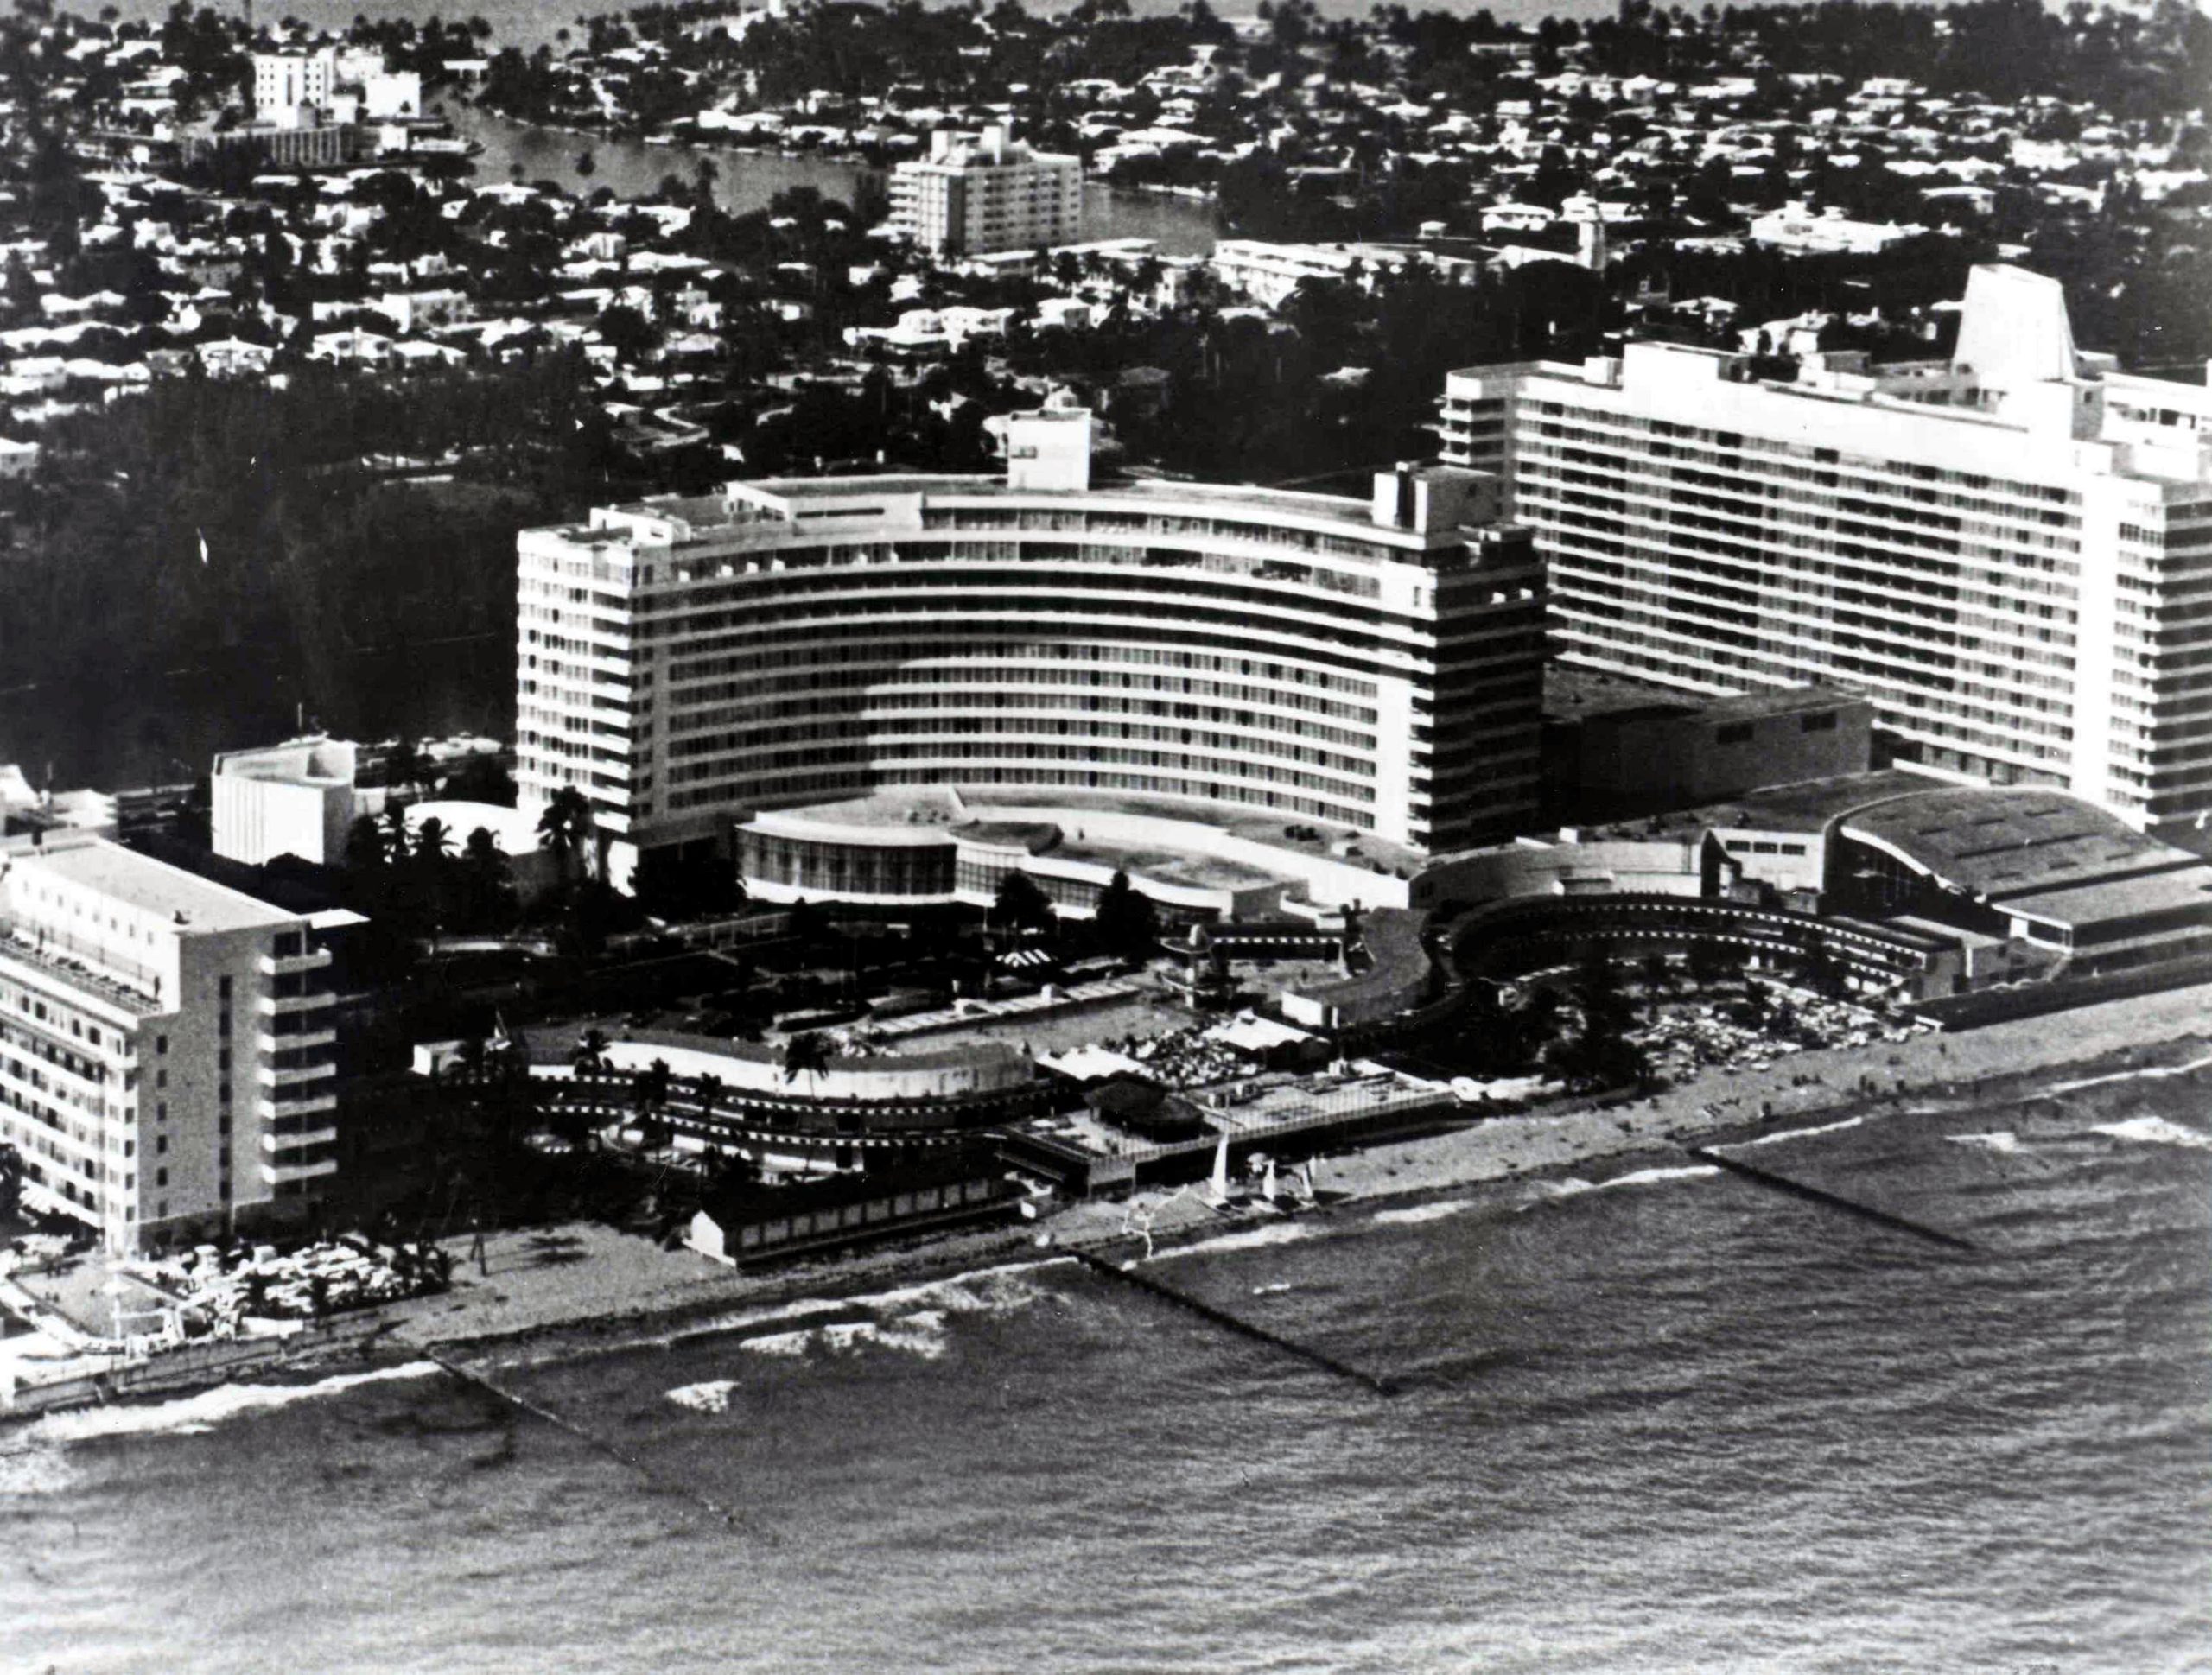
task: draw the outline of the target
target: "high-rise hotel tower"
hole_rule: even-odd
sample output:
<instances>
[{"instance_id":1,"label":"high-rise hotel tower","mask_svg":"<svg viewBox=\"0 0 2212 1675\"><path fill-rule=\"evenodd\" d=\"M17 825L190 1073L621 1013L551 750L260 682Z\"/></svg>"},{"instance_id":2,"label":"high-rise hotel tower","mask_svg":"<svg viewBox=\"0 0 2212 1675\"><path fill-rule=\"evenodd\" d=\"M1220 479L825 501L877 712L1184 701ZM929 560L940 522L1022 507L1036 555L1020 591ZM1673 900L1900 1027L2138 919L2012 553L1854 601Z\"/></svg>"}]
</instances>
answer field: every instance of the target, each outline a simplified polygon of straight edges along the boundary
<instances>
[{"instance_id":1,"label":"high-rise hotel tower","mask_svg":"<svg viewBox=\"0 0 2212 1675\"><path fill-rule=\"evenodd\" d=\"M1071 807L1131 797L1234 817L1320 822L1422 853L1459 847L1525 827L1536 808L1542 634L1541 570L1527 534L1496 522L1494 479L1445 467L1382 473L1370 499L1155 481L1092 485L1089 413L1053 408L1007 420L1007 476L887 476L736 483L717 496L597 509L584 525L524 531L519 539L518 788L525 809L572 784L591 798L601 834L629 850L728 841L736 818L901 786L971 787Z\"/></svg>"},{"instance_id":2,"label":"high-rise hotel tower","mask_svg":"<svg viewBox=\"0 0 2212 1675\"><path fill-rule=\"evenodd\" d=\"M2005 784L2050 784L2106 805L2137 826L2170 826L2212 807L2212 390L2116 371L2109 358L2076 352L2056 282L2009 266L1974 270L1950 360L1872 367L1858 354L1813 355L1786 381L1758 377L1748 357L1655 342L1630 342L1621 358L1471 369L1447 378L1443 458L1505 475L1510 515L1533 530L1548 562L1554 650L1567 660L1704 691L1738 691L1819 681L1863 691L1904 758Z\"/></svg>"}]
</instances>

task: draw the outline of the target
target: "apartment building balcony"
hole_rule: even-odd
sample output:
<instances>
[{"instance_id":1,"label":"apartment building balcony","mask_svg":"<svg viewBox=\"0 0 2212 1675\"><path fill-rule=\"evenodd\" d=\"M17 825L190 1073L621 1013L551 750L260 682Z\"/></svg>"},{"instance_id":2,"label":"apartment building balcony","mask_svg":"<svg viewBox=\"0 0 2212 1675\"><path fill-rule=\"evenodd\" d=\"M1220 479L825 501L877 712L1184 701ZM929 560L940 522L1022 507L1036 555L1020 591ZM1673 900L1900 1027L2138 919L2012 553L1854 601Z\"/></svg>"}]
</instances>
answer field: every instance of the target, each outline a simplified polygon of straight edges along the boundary
<instances>
[{"instance_id":1,"label":"apartment building balcony","mask_svg":"<svg viewBox=\"0 0 2212 1675\"><path fill-rule=\"evenodd\" d=\"M297 1014L331 1006L335 1003L335 994L330 991L324 990L299 995L282 995L263 994L257 997L256 1010L264 1018Z\"/></svg>"},{"instance_id":2,"label":"apartment building balcony","mask_svg":"<svg viewBox=\"0 0 2212 1675\"><path fill-rule=\"evenodd\" d=\"M289 1098L278 1097L269 1104L269 1113L273 1119L279 1120L302 1118L336 1110L337 1095L334 1090L327 1089L301 1096Z\"/></svg>"},{"instance_id":3,"label":"apartment building balcony","mask_svg":"<svg viewBox=\"0 0 2212 1675\"><path fill-rule=\"evenodd\" d=\"M54 983L92 997L137 1018L162 1011L158 997L161 976L150 968L129 965L104 951L80 945L68 935L0 918L0 959L17 962Z\"/></svg>"},{"instance_id":4,"label":"apartment building balcony","mask_svg":"<svg viewBox=\"0 0 2212 1675\"><path fill-rule=\"evenodd\" d=\"M257 1045L263 1053L315 1049L333 1045L337 1037L334 1028L323 1027L279 1035L264 1027L257 1034Z\"/></svg>"},{"instance_id":5,"label":"apartment building balcony","mask_svg":"<svg viewBox=\"0 0 2212 1675\"><path fill-rule=\"evenodd\" d=\"M331 964L333 956L327 949L315 948L296 955L276 955L264 953L257 963L260 973L264 975L277 976L298 974L326 968Z\"/></svg>"},{"instance_id":6,"label":"apartment building balcony","mask_svg":"<svg viewBox=\"0 0 2212 1675\"><path fill-rule=\"evenodd\" d=\"M339 1164L334 1158L291 1164L274 1164L264 1161L257 1166L264 1184L276 1186L297 1183L336 1174Z\"/></svg>"},{"instance_id":7,"label":"apartment building balcony","mask_svg":"<svg viewBox=\"0 0 2212 1675\"><path fill-rule=\"evenodd\" d=\"M257 1067L257 1080L263 1088L282 1088L296 1086L314 1081L328 1079L335 1074L335 1061L323 1060L315 1063L282 1068L264 1063ZM283 1044L288 1048L301 1048L311 1044L302 1038L287 1037ZM325 1041L334 1039L334 1036L325 1036Z\"/></svg>"},{"instance_id":8,"label":"apartment building balcony","mask_svg":"<svg viewBox=\"0 0 2212 1675\"><path fill-rule=\"evenodd\" d=\"M260 1137L261 1151L276 1162L290 1166L280 1154L294 1153L308 1147L334 1144L338 1138L338 1130L334 1125L291 1133L282 1134L265 1133Z\"/></svg>"}]
</instances>

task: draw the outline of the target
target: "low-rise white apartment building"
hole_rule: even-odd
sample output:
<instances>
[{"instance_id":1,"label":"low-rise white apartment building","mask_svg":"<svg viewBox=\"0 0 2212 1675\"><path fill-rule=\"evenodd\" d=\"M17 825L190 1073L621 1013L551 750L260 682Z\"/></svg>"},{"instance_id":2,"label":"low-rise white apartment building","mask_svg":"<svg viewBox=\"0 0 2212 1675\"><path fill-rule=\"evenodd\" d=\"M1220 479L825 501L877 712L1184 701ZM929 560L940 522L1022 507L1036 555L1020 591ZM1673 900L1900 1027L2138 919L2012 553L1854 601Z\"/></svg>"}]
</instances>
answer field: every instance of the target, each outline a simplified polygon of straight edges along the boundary
<instances>
[{"instance_id":1,"label":"low-rise white apartment building","mask_svg":"<svg viewBox=\"0 0 2212 1675\"><path fill-rule=\"evenodd\" d=\"M1480 271L1481 263L1470 257L1448 256L1415 247L1361 243L1329 244L1282 243L1246 239L1218 240L1208 264L1223 287L1270 308L1278 308L1309 280L1325 284L1357 283L1371 292L1382 274L1416 265L1425 266L1457 282L1471 282Z\"/></svg>"},{"instance_id":2,"label":"low-rise white apartment building","mask_svg":"<svg viewBox=\"0 0 2212 1675\"><path fill-rule=\"evenodd\" d=\"M317 945L315 923L96 836L51 834L0 844L0 1137L22 1154L29 1202L86 1223L111 1251L287 1219L303 1212L338 1169L329 952Z\"/></svg>"},{"instance_id":3,"label":"low-rise white apartment building","mask_svg":"<svg viewBox=\"0 0 2212 1675\"><path fill-rule=\"evenodd\" d=\"M2059 286L2014 267L1974 270L1951 360L1872 367L1851 353L1805 358L1794 381L1758 378L1746 356L1656 342L1630 342L1621 357L1471 369L1449 377L1441 429L1445 460L1505 474L1512 516L1535 530L1548 560L1554 651L1571 661L1713 693L1821 682L1863 693L1907 760L1994 782L2061 786L2142 827L2171 826L2212 808L2212 389L2118 372L2108 358L2076 352Z\"/></svg>"},{"instance_id":4,"label":"low-rise white apartment building","mask_svg":"<svg viewBox=\"0 0 2212 1675\"><path fill-rule=\"evenodd\" d=\"M1840 208L1832 207L1817 212L1801 201L1752 219L1747 232L1752 244L1793 254L1873 254L1929 231L1919 225L1866 222L1847 218Z\"/></svg>"},{"instance_id":5,"label":"low-rise white apartment building","mask_svg":"<svg viewBox=\"0 0 2212 1675\"><path fill-rule=\"evenodd\" d=\"M286 126L298 126L300 107L328 108L338 81L336 49L327 46L316 48L256 53L251 55L254 110L262 119Z\"/></svg>"},{"instance_id":6,"label":"low-rise white apartment building","mask_svg":"<svg viewBox=\"0 0 2212 1675\"><path fill-rule=\"evenodd\" d=\"M1081 238L1084 186L1081 161L1073 155L1039 153L1010 138L1004 124L995 124L972 134L942 130L933 134L928 156L899 162L891 176L892 225L923 249L941 256L963 256L1069 244Z\"/></svg>"}]
</instances>

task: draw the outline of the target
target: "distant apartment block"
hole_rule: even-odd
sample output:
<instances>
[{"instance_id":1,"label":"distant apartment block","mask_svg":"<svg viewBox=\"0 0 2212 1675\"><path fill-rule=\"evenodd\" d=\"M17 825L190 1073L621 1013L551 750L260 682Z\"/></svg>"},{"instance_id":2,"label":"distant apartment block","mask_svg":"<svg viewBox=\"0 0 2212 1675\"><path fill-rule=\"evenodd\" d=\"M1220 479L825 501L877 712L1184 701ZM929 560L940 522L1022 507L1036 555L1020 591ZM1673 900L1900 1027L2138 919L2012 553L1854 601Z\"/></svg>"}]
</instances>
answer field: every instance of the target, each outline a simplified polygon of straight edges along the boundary
<instances>
[{"instance_id":1,"label":"distant apartment block","mask_svg":"<svg viewBox=\"0 0 2212 1675\"><path fill-rule=\"evenodd\" d=\"M343 124L416 117L423 113L422 79L417 72L386 70L382 54L375 50L327 47L252 54L254 110L259 121L282 128L312 128L327 121Z\"/></svg>"},{"instance_id":2,"label":"distant apartment block","mask_svg":"<svg viewBox=\"0 0 2212 1675\"><path fill-rule=\"evenodd\" d=\"M329 107L337 82L336 50L328 48L252 54L253 101L256 112L264 121L282 122L302 106Z\"/></svg>"},{"instance_id":3,"label":"distant apartment block","mask_svg":"<svg viewBox=\"0 0 2212 1675\"><path fill-rule=\"evenodd\" d=\"M1929 231L1920 225L1866 222L1850 219L1838 207L1817 212L1801 201L1755 218L1749 225L1749 238L1754 244L1792 254L1873 254Z\"/></svg>"},{"instance_id":4,"label":"distant apartment block","mask_svg":"<svg viewBox=\"0 0 2212 1675\"><path fill-rule=\"evenodd\" d=\"M286 854L322 866L342 863L350 825L355 813L359 748L353 743L315 735L271 747L222 753L215 757L211 781L213 848L219 856L258 866Z\"/></svg>"},{"instance_id":5,"label":"distant apartment block","mask_svg":"<svg viewBox=\"0 0 2212 1675\"><path fill-rule=\"evenodd\" d=\"M22 1153L29 1202L90 1225L111 1251L285 1219L302 1212L337 1170L332 994L315 923L95 836L54 834L0 844L0 1136Z\"/></svg>"},{"instance_id":6,"label":"distant apartment block","mask_svg":"<svg viewBox=\"0 0 2212 1675\"><path fill-rule=\"evenodd\" d=\"M1079 158L1039 152L1011 139L1001 124L970 134L942 130L933 135L928 156L899 163L891 178L892 225L923 249L939 256L964 256L1072 243L1081 237L1084 185Z\"/></svg>"},{"instance_id":7,"label":"distant apartment block","mask_svg":"<svg viewBox=\"0 0 2212 1675\"><path fill-rule=\"evenodd\" d=\"M1548 561L1554 646L1568 661L1709 693L1827 683L1865 695L1904 759L1997 784L2061 786L2144 828L2173 824L2212 803L2212 396L2206 385L2124 374L2106 357L2076 352L2059 286L2014 267L1974 269L1951 360L1872 367L1856 353L1804 358L1793 381L1759 378L1744 355L1634 341L1619 358L1479 368L1450 375L1441 425L1445 460L1505 474L1512 517L1534 530Z\"/></svg>"},{"instance_id":8,"label":"distant apartment block","mask_svg":"<svg viewBox=\"0 0 2212 1675\"><path fill-rule=\"evenodd\" d=\"M1424 854L1518 830L1536 810L1543 625L1541 573L1527 535L1496 520L1496 484L1475 473L1433 468L1381 473L1370 500L1178 482L1092 483L1088 412L1051 409L1007 421L1007 476L882 476L732 483L721 494L597 509L587 524L525 531L519 536L518 784L525 811L572 784L592 800L601 832L629 849L728 842L740 819L905 787L940 787L1040 809L1073 832L1103 820L1081 812L1136 800L1212 827L1313 822Z\"/></svg>"},{"instance_id":9,"label":"distant apartment block","mask_svg":"<svg viewBox=\"0 0 2212 1675\"><path fill-rule=\"evenodd\" d=\"M1274 243L1245 239L1223 239L1217 244L1208 265L1224 288L1268 308L1278 308L1308 281L1325 285L1353 284L1371 293L1383 275L1424 267L1454 282L1471 283L1480 272L1482 263L1471 257L1448 256L1412 246L1357 243L1330 244Z\"/></svg>"}]
</instances>

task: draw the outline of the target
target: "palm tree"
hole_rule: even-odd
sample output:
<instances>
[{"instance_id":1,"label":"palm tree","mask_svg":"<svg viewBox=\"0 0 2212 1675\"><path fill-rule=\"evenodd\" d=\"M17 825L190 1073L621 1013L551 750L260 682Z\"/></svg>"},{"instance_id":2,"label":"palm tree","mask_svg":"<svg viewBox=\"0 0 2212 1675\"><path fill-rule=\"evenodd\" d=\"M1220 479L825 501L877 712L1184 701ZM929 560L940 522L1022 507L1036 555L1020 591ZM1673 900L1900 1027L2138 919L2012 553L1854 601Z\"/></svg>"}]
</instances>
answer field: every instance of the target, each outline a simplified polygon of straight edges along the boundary
<instances>
[{"instance_id":1,"label":"palm tree","mask_svg":"<svg viewBox=\"0 0 2212 1675\"><path fill-rule=\"evenodd\" d=\"M346 850L346 865L350 871L361 875L373 873L383 867L389 857L383 831L373 815L364 814L355 817L349 826Z\"/></svg>"},{"instance_id":2,"label":"palm tree","mask_svg":"<svg viewBox=\"0 0 2212 1675\"><path fill-rule=\"evenodd\" d=\"M633 1090L639 1113L641 1150L652 1151L667 1143L671 1130L664 1114L672 1087L672 1071L665 1059L656 1058L635 1081Z\"/></svg>"},{"instance_id":3,"label":"palm tree","mask_svg":"<svg viewBox=\"0 0 2212 1675\"><path fill-rule=\"evenodd\" d=\"M829 1068L831 1056L826 1039L817 1031L803 1031L788 1037L783 1046L782 1059L785 1081L789 1084L803 1074L808 1076L810 1094L815 1091L815 1079Z\"/></svg>"},{"instance_id":4,"label":"palm tree","mask_svg":"<svg viewBox=\"0 0 2212 1675\"><path fill-rule=\"evenodd\" d=\"M497 838L487 828L479 827L468 835L461 858L467 884L467 904L470 919L478 929L489 929L502 922L511 878L511 861L499 847Z\"/></svg>"},{"instance_id":5,"label":"palm tree","mask_svg":"<svg viewBox=\"0 0 2212 1675\"><path fill-rule=\"evenodd\" d=\"M443 821L433 816L423 820L414 834L414 853L417 858L429 862L450 857L454 852L452 831Z\"/></svg>"},{"instance_id":6,"label":"palm tree","mask_svg":"<svg viewBox=\"0 0 2212 1675\"><path fill-rule=\"evenodd\" d=\"M0 1222L14 1219L19 1214L22 1186L26 1171L22 1152L12 1144L0 1141Z\"/></svg>"},{"instance_id":7,"label":"palm tree","mask_svg":"<svg viewBox=\"0 0 2212 1675\"><path fill-rule=\"evenodd\" d=\"M610 1043L605 1033L597 1028L591 1028L580 1037L571 1054L572 1067L587 1075L597 1075L606 1069L606 1056Z\"/></svg>"},{"instance_id":8,"label":"palm tree","mask_svg":"<svg viewBox=\"0 0 2212 1675\"><path fill-rule=\"evenodd\" d=\"M693 1084L693 1099L702 1117L711 1116L726 1091L725 1086L720 1078L710 1072L696 1076Z\"/></svg>"},{"instance_id":9,"label":"palm tree","mask_svg":"<svg viewBox=\"0 0 2212 1675\"><path fill-rule=\"evenodd\" d=\"M387 858L395 864L403 862L410 855L412 846L403 804L393 803L386 806L383 815L384 839Z\"/></svg>"},{"instance_id":10,"label":"palm tree","mask_svg":"<svg viewBox=\"0 0 2212 1675\"><path fill-rule=\"evenodd\" d=\"M564 884L573 885L588 867L588 858L594 826L591 806L582 792L572 785L564 785L555 792L540 815L537 828L540 847L557 856Z\"/></svg>"},{"instance_id":11,"label":"palm tree","mask_svg":"<svg viewBox=\"0 0 2212 1675\"><path fill-rule=\"evenodd\" d=\"M394 742L388 753L386 760L386 783L393 790L410 790L419 793L431 787L435 778L434 769L413 739L403 738Z\"/></svg>"}]
</instances>

